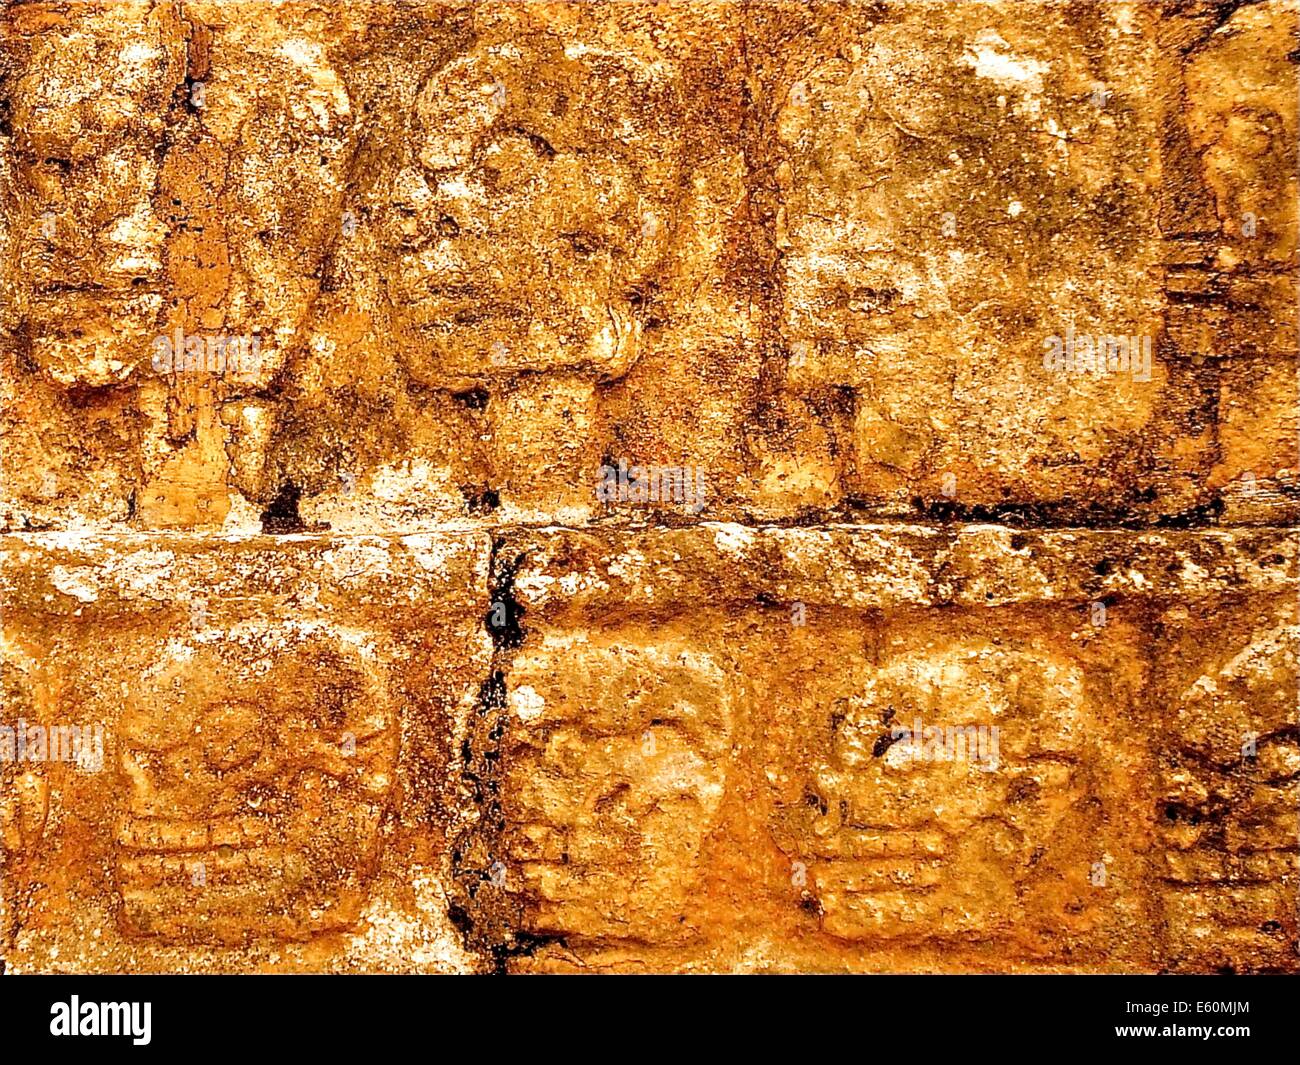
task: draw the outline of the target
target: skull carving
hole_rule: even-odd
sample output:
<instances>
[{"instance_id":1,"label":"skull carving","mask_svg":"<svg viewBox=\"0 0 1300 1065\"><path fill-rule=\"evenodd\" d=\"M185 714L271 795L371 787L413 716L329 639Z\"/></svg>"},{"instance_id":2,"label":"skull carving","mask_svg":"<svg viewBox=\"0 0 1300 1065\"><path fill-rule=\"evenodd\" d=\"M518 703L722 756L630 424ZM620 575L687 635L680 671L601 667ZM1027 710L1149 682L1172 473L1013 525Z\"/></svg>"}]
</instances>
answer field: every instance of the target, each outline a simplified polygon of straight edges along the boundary
<instances>
[{"instance_id":1,"label":"skull carving","mask_svg":"<svg viewBox=\"0 0 1300 1065\"><path fill-rule=\"evenodd\" d=\"M1170 693L1172 741L1166 754L1160 810L1164 848L1162 901L1169 952L1179 964L1198 969L1239 964L1244 955L1259 967L1289 965L1297 944L1297 838L1300 803L1300 726L1296 721L1297 656L1300 651L1300 626L1294 625L1295 607L1282 604L1281 615L1253 629L1246 639L1228 644L1228 652L1210 652Z\"/></svg>"},{"instance_id":2,"label":"skull carving","mask_svg":"<svg viewBox=\"0 0 1300 1065\"><path fill-rule=\"evenodd\" d=\"M806 780L804 804L787 815L816 886L827 932L849 940L1002 933L1020 916L1020 896L1082 782L1075 779L1083 736L1080 710L1085 692L1081 668L1071 662L1006 650L981 641L967 641L940 652L925 649L900 655L866 680L853 697L840 701L831 714L829 743Z\"/></svg>"},{"instance_id":3,"label":"skull carving","mask_svg":"<svg viewBox=\"0 0 1300 1065\"><path fill-rule=\"evenodd\" d=\"M1080 333L1150 333L1157 321L1137 272L1123 267L1156 254L1150 243L1117 243L1104 214L1065 217L1080 200L1122 203L1126 215L1142 217L1144 206L1123 174L1130 165L1113 123L1100 121L1081 82L1069 102L1056 96L1052 105L1069 107L1068 125L1085 128L1089 163L1047 157L1027 167L1016 145L1042 122L1034 76L1009 88L986 76L985 62L1001 65L1013 53L1028 70L1047 69L1051 58L1032 32L970 33L964 5L900 5L898 18L881 22L857 15L852 49L820 62L789 88L775 118L778 144L785 157L774 169L782 200L783 331L792 350L788 383L801 394L838 382L856 390L853 436L864 491L888 493L957 461L990 468L989 453L999 454L1002 478L1019 485L1024 467L1046 466L1064 486L1069 473L1050 456L1102 449L1110 432L1136 433L1150 416L1153 388L1111 375L1075 375L1068 384L1090 400L1066 407L1059 400L1060 381L1042 370L1041 336L1013 327L1012 305L1043 321L1075 322ZM1107 260L1104 269L1080 270L1075 256L1060 256L1055 234L1065 228L1088 235L1088 246ZM984 132L978 119L990 105L1001 111L998 133ZM968 39L969 52L946 46L917 48L919 39L950 41ZM1077 31L1062 25L1054 31L1067 41ZM973 423L968 433L950 431L960 420ZM1098 430L1099 408L1108 432Z\"/></svg>"},{"instance_id":4,"label":"skull carving","mask_svg":"<svg viewBox=\"0 0 1300 1065\"><path fill-rule=\"evenodd\" d=\"M126 933L234 944L259 935L298 940L353 926L366 899L366 881L379 862L379 828L389 800L399 747L397 722L372 650L358 633L309 625L246 623L231 629L205 631L189 642L175 641L128 701L121 724L120 769L126 785L127 809L118 831L117 881L122 897L121 922Z\"/></svg>"},{"instance_id":5,"label":"skull carving","mask_svg":"<svg viewBox=\"0 0 1300 1065\"><path fill-rule=\"evenodd\" d=\"M660 645L595 646L559 633L516 660L511 675L511 745L507 816L514 826L509 852L529 903L533 930L660 941L682 934L674 918L686 907L702 874L705 841L718 822L726 783L732 717L726 675L711 656Z\"/></svg>"},{"instance_id":6,"label":"skull carving","mask_svg":"<svg viewBox=\"0 0 1300 1065\"><path fill-rule=\"evenodd\" d=\"M524 370L591 368L606 377L619 377L636 359L643 289L665 250L682 147L667 116L680 106L674 79L666 67L593 47L559 46L543 35L535 40L478 45L471 53L431 74L417 97L411 134L416 154L392 179L387 238L394 248L389 282L395 312L412 340L403 350L412 377L431 386Z\"/></svg>"},{"instance_id":7,"label":"skull carving","mask_svg":"<svg viewBox=\"0 0 1300 1065\"><path fill-rule=\"evenodd\" d=\"M14 273L23 330L31 339L30 358L54 381L64 387L100 387L121 382L145 359L162 307L164 223L155 215L151 197L160 177L159 146L173 93L184 77L184 31L168 6L133 1L108 7L75 5L47 30L6 38L18 53L19 67L6 92L15 134L12 147L19 196L10 219L21 236ZM121 21L134 21L134 40L122 45Z\"/></svg>"}]
</instances>

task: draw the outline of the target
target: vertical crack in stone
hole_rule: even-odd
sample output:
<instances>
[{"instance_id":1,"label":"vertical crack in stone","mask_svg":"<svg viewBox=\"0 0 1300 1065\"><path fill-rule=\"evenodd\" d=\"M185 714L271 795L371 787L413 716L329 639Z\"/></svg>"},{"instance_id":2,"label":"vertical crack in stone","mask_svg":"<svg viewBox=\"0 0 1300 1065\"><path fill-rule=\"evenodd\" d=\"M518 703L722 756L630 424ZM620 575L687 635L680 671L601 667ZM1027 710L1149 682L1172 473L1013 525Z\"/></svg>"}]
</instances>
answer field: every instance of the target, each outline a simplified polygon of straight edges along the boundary
<instances>
[{"instance_id":1,"label":"vertical crack in stone","mask_svg":"<svg viewBox=\"0 0 1300 1065\"><path fill-rule=\"evenodd\" d=\"M452 852L452 866L456 890L450 914L468 949L490 956L493 973L506 974L511 958L529 955L549 943L563 944L562 937L530 934L521 925L522 906L517 870L511 869L507 854L508 823L502 803L507 739L510 722L506 680L514 652L522 646L526 635L522 622L524 611L514 594L514 579L525 555L509 551L506 535L493 535L489 568L489 609L482 621L494 644L489 674L481 684L467 736L460 751L460 773L471 789L472 814L455 839Z\"/></svg>"}]
</instances>

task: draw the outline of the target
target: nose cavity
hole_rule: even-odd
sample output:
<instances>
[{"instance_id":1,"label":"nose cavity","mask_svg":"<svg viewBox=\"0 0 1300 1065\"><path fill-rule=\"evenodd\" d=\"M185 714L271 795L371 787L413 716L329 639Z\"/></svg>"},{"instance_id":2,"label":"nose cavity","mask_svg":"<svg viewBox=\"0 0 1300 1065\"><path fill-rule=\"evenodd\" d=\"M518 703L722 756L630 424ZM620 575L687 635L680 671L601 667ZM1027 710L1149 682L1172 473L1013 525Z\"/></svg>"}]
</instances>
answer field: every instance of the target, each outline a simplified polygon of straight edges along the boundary
<instances>
[{"instance_id":1,"label":"nose cavity","mask_svg":"<svg viewBox=\"0 0 1300 1065\"><path fill-rule=\"evenodd\" d=\"M255 705L245 702L224 702L216 705L209 711L202 724L203 733L196 739L203 745L205 760L212 768L224 772L250 764L257 759L264 745L259 711Z\"/></svg>"},{"instance_id":2,"label":"nose cavity","mask_svg":"<svg viewBox=\"0 0 1300 1065\"><path fill-rule=\"evenodd\" d=\"M433 193L422 173L412 168L406 168L397 175L393 190L393 203L403 210L422 213L429 209L433 199Z\"/></svg>"}]
</instances>

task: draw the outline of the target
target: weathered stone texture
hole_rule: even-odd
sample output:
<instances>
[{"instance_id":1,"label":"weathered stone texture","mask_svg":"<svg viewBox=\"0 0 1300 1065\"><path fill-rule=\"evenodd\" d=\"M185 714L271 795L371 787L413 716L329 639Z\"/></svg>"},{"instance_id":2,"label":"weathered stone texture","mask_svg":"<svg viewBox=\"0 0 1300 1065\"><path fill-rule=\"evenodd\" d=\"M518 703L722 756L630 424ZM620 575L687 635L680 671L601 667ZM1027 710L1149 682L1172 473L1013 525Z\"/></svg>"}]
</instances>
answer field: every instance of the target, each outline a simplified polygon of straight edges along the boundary
<instances>
[{"instance_id":1,"label":"weathered stone texture","mask_svg":"<svg viewBox=\"0 0 1300 1065\"><path fill-rule=\"evenodd\" d=\"M4 542L6 723L103 730L98 748L87 738L81 759L5 763L6 933L11 965L60 971L294 968L394 969L471 965L448 918L446 895L457 809L469 807L456 766L492 650L483 623L490 543L482 536L207 541L186 536L73 537L48 533Z\"/></svg>"},{"instance_id":2,"label":"weathered stone texture","mask_svg":"<svg viewBox=\"0 0 1300 1065\"><path fill-rule=\"evenodd\" d=\"M657 3L418 0L25 0L0 6L0 590L3 618L0 840L0 959L13 971L193 970L460 971L1296 971L1298 966L1297 621L1297 63L1297 0L1126 2L711 0ZM47 750L16 758L19 720Z\"/></svg>"},{"instance_id":3,"label":"weathered stone texture","mask_svg":"<svg viewBox=\"0 0 1300 1065\"><path fill-rule=\"evenodd\" d=\"M716 526L637 534L545 530L505 539L516 621L527 634L505 670L506 847L517 859L524 929L552 939L525 967L691 968L994 970L1010 966L1102 970L1292 966L1296 891L1294 534L1277 530L1223 534L1025 533L990 525L949 532L903 526L802 529ZM962 729L969 758L920 759L891 733L916 723ZM1210 680L1204 680L1202 626L1221 629ZM997 742L977 749L979 725L998 725ZM658 909L679 891L676 925ZM1167 676L1193 671L1171 698ZM671 886L659 880L661 865L677 871ZM1187 869L1218 870L1188 882Z\"/></svg>"}]
</instances>

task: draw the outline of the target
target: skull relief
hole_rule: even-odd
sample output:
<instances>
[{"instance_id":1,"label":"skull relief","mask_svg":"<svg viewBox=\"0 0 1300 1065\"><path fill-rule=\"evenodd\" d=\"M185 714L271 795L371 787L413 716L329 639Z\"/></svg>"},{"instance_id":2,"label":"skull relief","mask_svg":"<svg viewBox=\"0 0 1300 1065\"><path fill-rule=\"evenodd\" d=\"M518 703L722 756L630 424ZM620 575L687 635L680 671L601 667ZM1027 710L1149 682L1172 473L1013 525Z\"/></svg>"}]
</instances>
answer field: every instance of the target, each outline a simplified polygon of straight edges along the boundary
<instances>
[{"instance_id":1,"label":"skull relief","mask_svg":"<svg viewBox=\"0 0 1300 1065\"><path fill-rule=\"evenodd\" d=\"M1295 949L1297 932L1296 890L1298 810L1300 806L1300 727L1296 723L1296 687L1300 626L1294 625L1294 606L1281 606L1282 615L1250 631L1248 638L1205 660L1199 675L1184 677L1170 699L1172 740L1159 803L1163 833L1164 928L1173 956L1183 963L1219 966L1233 963L1227 943L1249 943L1256 957L1282 965Z\"/></svg>"},{"instance_id":2,"label":"skull relief","mask_svg":"<svg viewBox=\"0 0 1300 1065\"><path fill-rule=\"evenodd\" d=\"M234 943L258 936L298 940L353 926L366 899L366 881L380 858L379 830L391 793L399 746L398 723L372 650L358 633L309 625L245 623L232 629L204 631L189 642L175 641L130 697L121 722L120 770L128 799L118 833L117 881L122 900L121 922L126 933Z\"/></svg>"},{"instance_id":3,"label":"skull relief","mask_svg":"<svg viewBox=\"0 0 1300 1065\"><path fill-rule=\"evenodd\" d=\"M726 785L732 714L726 675L712 656L665 645L594 646L582 638L558 634L516 660L511 676L512 749L507 812L514 825L509 854L530 898L534 930L659 941L681 934L673 918L685 907L703 871L706 839L718 822Z\"/></svg>"},{"instance_id":4,"label":"skull relief","mask_svg":"<svg viewBox=\"0 0 1300 1065\"><path fill-rule=\"evenodd\" d=\"M665 251L682 146L665 117L678 107L676 81L665 66L591 47L559 47L543 38L526 46L484 44L432 74L419 91L412 118L415 155L392 177L386 239L394 246L389 282L395 312L412 341L403 351L409 373L422 384L435 385L527 370L589 368L612 379L636 361L643 288Z\"/></svg>"},{"instance_id":5,"label":"skull relief","mask_svg":"<svg viewBox=\"0 0 1300 1065\"><path fill-rule=\"evenodd\" d=\"M829 744L807 778L804 804L791 817L818 893L827 931L849 940L1000 933L1019 918L1021 891L1051 844L1072 795L1082 794L1077 767L1083 743L1084 678L1077 664L967 640L938 653L928 648L898 655L864 681L854 696L840 701L831 714Z\"/></svg>"},{"instance_id":6,"label":"skull relief","mask_svg":"<svg viewBox=\"0 0 1300 1065\"><path fill-rule=\"evenodd\" d=\"M64 387L101 387L125 380L145 358L162 309L163 249L166 228L154 212L152 198L160 173L158 150L172 93L183 80L184 42L165 6L128 3L102 11L90 6L70 12L52 31L17 39L22 64L5 92L16 134L12 148L20 199L15 228L20 234L18 280L23 331L31 338L31 359L51 380ZM123 20L137 20L138 40L125 46L115 42L110 27Z\"/></svg>"}]
</instances>

